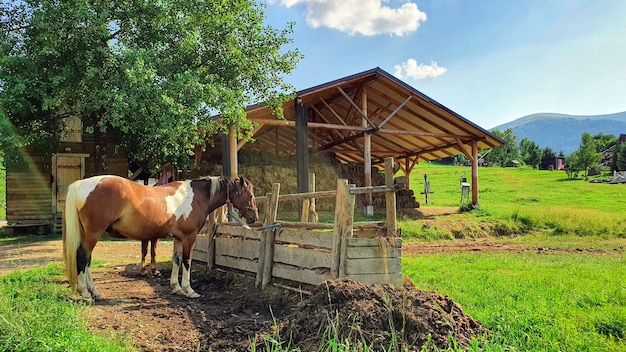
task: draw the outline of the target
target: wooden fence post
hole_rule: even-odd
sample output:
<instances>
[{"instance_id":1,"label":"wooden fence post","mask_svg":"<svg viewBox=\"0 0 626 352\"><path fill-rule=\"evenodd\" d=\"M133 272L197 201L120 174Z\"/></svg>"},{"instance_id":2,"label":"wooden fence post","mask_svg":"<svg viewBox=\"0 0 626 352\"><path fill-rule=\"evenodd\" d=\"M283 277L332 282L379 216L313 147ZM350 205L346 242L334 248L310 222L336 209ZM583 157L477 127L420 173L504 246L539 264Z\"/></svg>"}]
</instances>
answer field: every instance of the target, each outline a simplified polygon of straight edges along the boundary
<instances>
[{"instance_id":1,"label":"wooden fence post","mask_svg":"<svg viewBox=\"0 0 626 352\"><path fill-rule=\"evenodd\" d=\"M215 236L217 228L217 224L216 211L210 213L205 223L208 230L208 240L209 238L207 253L208 257L207 262L207 267L209 271L214 270L215 266Z\"/></svg>"},{"instance_id":2,"label":"wooden fence post","mask_svg":"<svg viewBox=\"0 0 626 352\"><path fill-rule=\"evenodd\" d=\"M385 192L386 206L386 219L387 237L397 237L396 208L396 195L395 190ZM394 186L394 160L391 156L385 159L385 186Z\"/></svg>"},{"instance_id":3,"label":"wooden fence post","mask_svg":"<svg viewBox=\"0 0 626 352\"><path fill-rule=\"evenodd\" d=\"M319 219L318 215L316 211L316 199L314 198L310 198L309 209L308 219L307 220L308 222L317 223ZM309 176L309 192L316 192L315 177L315 173L311 173Z\"/></svg>"},{"instance_id":4,"label":"wooden fence post","mask_svg":"<svg viewBox=\"0 0 626 352\"><path fill-rule=\"evenodd\" d=\"M265 258L264 263L262 280L261 289L264 290L270 282L272 276L272 272L274 252L275 239L278 228L275 227L264 231L264 236L266 239L265 253L264 256Z\"/></svg>"},{"instance_id":5,"label":"wooden fence post","mask_svg":"<svg viewBox=\"0 0 626 352\"><path fill-rule=\"evenodd\" d=\"M271 277L271 266L273 263L272 258L268 258L267 255L269 254L273 255L274 240L272 234L274 233L272 229L267 229L262 232L259 247L257 272L255 280L255 286L258 287L264 288L267 283ZM280 183L274 183L272 187L272 193L266 195L268 200L266 211L266 217L264 223L264 227L274 224L276 220L277 214L279 193L280 191ZM266 279L264 277L265 269L268 264L270 267L270 277ZM271 237L271 243L270 244L270 236Z\"/></svg>"},{"instance_id":6,"label":"wooden fence post","mask_svg":"<svg viewBox=\"0 0 626 352\"><path fill-rule=\"evenodd\" d=\"M302 209L300 219L301 222L312 222L317 223L317 214L315 210L315 198L305 198L302 202ZM315 173L310 173L309 176L308 192L315 193Z\"/></svg>"},{"instance_id":7,"label":"wooden fence post","mask_svg":"<svg viewBox=\"0 0 626 352\"><path fill-rule=\"evenodd\" d=\"M343 277L347 276L347 266L348 238L354 237L353 236L354 208L355 208L355 195L349 193L349 188L354 188L357 186L354 184L350 184L348 187L348 191L346 192L348 196L345 202L345 209L348 215L344 230L341 236L341 252L339 271L339 277Z\"/></svg>"},{"instance_id":8,"label":"wooden fence post","mask_svg":"<svg viewBox=\"0 0 626 352\"><path fill-rule=\"evenodd\" d=\"M339 179L337 183L337 189L334 226L333 228L334 234L332 253L331 272L331 278L338 278L346 270L342 268L342 263L346 258L342 258L344 238L345 239L352 236L354 203L354 195L349 194L349 189L348 180L344 179Z\"/></svg>"}]
</instances>

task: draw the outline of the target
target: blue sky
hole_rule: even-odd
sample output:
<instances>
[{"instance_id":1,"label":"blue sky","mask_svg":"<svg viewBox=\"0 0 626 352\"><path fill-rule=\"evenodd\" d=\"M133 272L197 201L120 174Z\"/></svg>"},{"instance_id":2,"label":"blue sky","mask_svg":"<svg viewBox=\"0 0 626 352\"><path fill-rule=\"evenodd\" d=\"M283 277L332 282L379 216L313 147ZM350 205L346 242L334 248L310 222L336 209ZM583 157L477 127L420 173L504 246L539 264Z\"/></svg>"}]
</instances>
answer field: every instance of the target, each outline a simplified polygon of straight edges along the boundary
<instances>
[{"instance_id":1,"label":"blue sky","mask_svg":"<svg viewBox=\"0 0 626 352\"><path fill-rule=\"evenodd\" d=\"M395 75L418 90L484 128L491 128L529 114L547 112L581 115L605 114L626 111L626 1L619 0L384 0L262 0L266 5L267 25L284 29L286 22L295 22L294 44L305 56L296 69L286 80L300 90L376 67Z\"/></svg>"}]
</instances>

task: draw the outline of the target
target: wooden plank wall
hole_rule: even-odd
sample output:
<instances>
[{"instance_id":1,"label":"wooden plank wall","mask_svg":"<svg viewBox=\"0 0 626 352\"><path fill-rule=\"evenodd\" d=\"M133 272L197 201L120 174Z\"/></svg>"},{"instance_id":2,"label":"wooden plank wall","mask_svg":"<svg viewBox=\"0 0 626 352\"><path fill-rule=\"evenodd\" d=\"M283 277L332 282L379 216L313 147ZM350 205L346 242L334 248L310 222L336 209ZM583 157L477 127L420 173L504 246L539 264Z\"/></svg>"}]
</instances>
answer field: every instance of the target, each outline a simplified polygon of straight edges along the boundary
<instances>
[{"instance_id":1,"label":"wooden plank wall","mask_svg":"<svg viewBox=\"0 0 626 352\"><path fill-rule=\"evenodd\" d=\"M52 208L51 185L51 161L46 157L44 152L33 148L23 151L23 162L19 163L7 162L6 182L7 202L7 220L9 224L19 225L20 224L30 224L49 223L53 220Z\"/></svg>"},{"instance_id":2,"label":"wooden plank wall","mask_svg":"<svg viewBox=\"0 0 626 352\"><path fill-rule=\"evenodd\" d=\"M296 229L275 227L276 233L272 258L263 259L272 262L271 277L309 285L316 285L332 278L331 267L334 255L332 250L335 234L326 230ZM373 238L350 238L346 240L347 246L340 260L345 267L345 274L339 276L370 284L383 284L402 285L401 264L401 238L378 237ZM217 267L235 269L257 274L260 256L267 251L261 245L262 232L246 229L238 225L220 224L213 236L214 242L214 262ZM200 233L194 249L193 260L207 263L211 262L209 246L212 234L208 233L210 227L205 227L206 232Z\"/></svg>"},{"instance_id":3,"label":"wooden plank wall","mask_svg":"<svg viewBox=\"0 0 626 352\"><path fill-rule=\"evenodd\" d=\"M89 154L85 161L85 177L89 177L98 174L110 174L124 177L128 177L128 155L122 150L117 150L119 149L116 142L109 141L103 142L106 147L104 149L106 153L103 160L96 161L95 156L95 145L90 141L79 143L75 143L65 142L61 143L61 150L68 152ZM96 173L96 163L99 162L98 168L100 171Z\"/></svg>"},{"instance_id":4,"label":"wooden plank wall","mask_svg":"<svg viewBox=\"0 0 626 352\"><path fill-rule=\"evenodd\" d=\"M52 192L52 181L51 158L43 151L33 148L23 149L23 162L14 164L7 161L6 183L7 197L7 222L14 225L29 224L53 223L54 217L52 210L53 197ZM109 143L107 149L107 155L104 167L107 173L128 177L128 159L125 153L113 153L116 148L115 144ZM93 147L85 143L72 143L71 152L93 153ZM95 171L95 160L91 157L86 160L85 177L93 176ZM66 148L71 143L62 143Z\"/></svg>"}]
</instances>

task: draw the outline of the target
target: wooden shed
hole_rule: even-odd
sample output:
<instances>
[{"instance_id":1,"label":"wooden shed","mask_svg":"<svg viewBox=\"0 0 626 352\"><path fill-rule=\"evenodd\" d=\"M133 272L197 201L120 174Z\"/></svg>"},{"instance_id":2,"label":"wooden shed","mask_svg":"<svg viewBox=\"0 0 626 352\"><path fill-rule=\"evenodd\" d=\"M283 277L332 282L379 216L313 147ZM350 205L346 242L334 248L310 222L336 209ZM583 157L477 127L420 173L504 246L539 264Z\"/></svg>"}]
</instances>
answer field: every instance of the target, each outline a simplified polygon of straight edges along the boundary
<instances>
[{"instance_id":1,"label":"wooden shed","mask_svg":"<svg viewBox=\"0 0 626 352\"><path fill-rule=\"evenodd\" d=\"M308 156L315 153L328 153L343 163L359 163L364 165L364 186L371 186L371 167L382 168L385 158L392 157L398 162L401 169L407 177L418 163L464 154L472 164L472 203L478 203L478 174L479 150L505 145L503 140L451 110L380 68L376 68L296 92L296 98L283 104L285 119L278 119L264 103L247 108L247 118L259 124L254 133L254 143L234 141L231 133L230 149L248 148L265 153L270 152L277 154L296 154L298 192L306 192L308 188ZM208 148L204 159L219 157L221 146L217 142L215 148Z\"/></svg>"},{"instance_id":2,"label":"wooden shed","mask_svg":"<svg viewBox=\"0 0 626 352\"><path fill-rule=\"evenodd\" d=\"M7 228L36 227L42 229L49 226L56 232L61 232L61 214L64 206L65 196L68 185L79 179L100 174L112 174L128 177L128 159L126 153L119 149L120 135L116 130L110 128L105 132L95 128L94 133L86 133L86 126L92 125L89 120L67 119L67 131L62 139L58 150L51 153L48 147L41 145L32 145L20 151L21 155L7 160L6 179L7 201Z\"/></svg>"}]
</instances>

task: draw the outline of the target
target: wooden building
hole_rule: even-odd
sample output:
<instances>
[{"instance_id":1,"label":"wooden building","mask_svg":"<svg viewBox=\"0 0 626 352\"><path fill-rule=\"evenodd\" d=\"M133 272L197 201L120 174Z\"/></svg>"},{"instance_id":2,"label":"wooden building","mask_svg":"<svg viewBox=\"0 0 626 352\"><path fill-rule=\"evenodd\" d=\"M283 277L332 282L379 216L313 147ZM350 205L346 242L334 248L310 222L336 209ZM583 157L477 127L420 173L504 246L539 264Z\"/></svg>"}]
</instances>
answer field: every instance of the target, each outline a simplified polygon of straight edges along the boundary
<instances>
[{"instance_id":1,"label":"wooden building","mask_svg":"<svg viewBox=\"0 0 626 352\"><path fill-rule=\"evenodd\" d=\"M264 103L247 108L247 117L260 125L254 132L254 144L235 140L234 133L230 133L230 142L221 144L230 148L230 158L237 158L234 149L248 148L265 153L286 154L296 154L298 192L306 192L308 188L308 156L315 153L327 153L343 163L360 163L364 165L364 186L371 186L371 167L382 168L385 158L393 157L409 180L412 171L420 161L425 162L463 154L472 164L471 186L472 204L478 203L478 174L479 150L501 146L506 142L444 106L380 68L369 70L297 92L295 98L283 104L285 119L277 119ZM216 142L214 148L208 148L204 159L218 158L222 147ZM236 173L232 165L231 172Z\"/></svg>"},{"instance_id":2,"label":"wooden building","mask_svg":"<svg viewBox=\"0 0 626 352\"><path fill-rule=\"evenodd\" d=\"M47 146L33 145L21 150L21 156L7 159L6 179L7 201L7 220L8 228L30 227L45 227L52 226L55 232L60 232L61 218L67 187L76 180L100 174L112 174L128 177L128 159L125 152L119 149L120 135L115 129L110 128L105 132L95 128L93 133L86 132L85 126L93 125L89 120L83 121L77 118L67 120L67 131L62 139L58 150L51 152Z\"/></svg>"}]
</instances>

